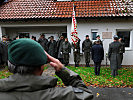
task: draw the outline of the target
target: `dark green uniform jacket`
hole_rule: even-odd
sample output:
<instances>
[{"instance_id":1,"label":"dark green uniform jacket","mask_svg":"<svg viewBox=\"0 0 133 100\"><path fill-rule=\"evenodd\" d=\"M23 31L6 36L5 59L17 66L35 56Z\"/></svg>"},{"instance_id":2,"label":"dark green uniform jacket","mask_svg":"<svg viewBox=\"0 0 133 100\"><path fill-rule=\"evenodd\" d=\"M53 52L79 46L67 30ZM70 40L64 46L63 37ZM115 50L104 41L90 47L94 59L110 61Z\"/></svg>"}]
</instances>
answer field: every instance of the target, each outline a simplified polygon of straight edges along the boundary
<instances>
[{"instance_id":1,"label":"dark green uniform jacket","mask_svg":"<svg viewBox=\"0 0 133 100\"><path fill-rule=\"evenodd\" d=\"M57 43L57 48L58 58L63 58L62 54L61 53L62 43L63 45L64 39L60 39L62 40L58 40Z\"/></svg>"},{"instance_id":2,"label":"dark green uniform jacket","mask_svg":"<svg viewBox=\"0 0 133 100\"><path fill-rule=\"evenodd\" d=\"M67 54L71 53L71 44L69 42L65 42L65 40L62 45L61 52L65 53L63 54Z\"/></svg>"},{"instance_id":3,"label":"dark green uniform jacket","mask_svg":"<svg viewBox=\"0 0 133 100\"><path fill-rule=\"evenodd\" d=\"M51 41L51 40L47 43L48 49L48 53L52 56L56 58L57 54L56 55L57 51L57 45L55 40Z\"/></svg>"},{"instance_id":4,"label":"dark green uniform jacket","mask_svg":"<svg viewBox=\"0 0 133 100\"><path fill-rule=\"evenodd\" d=\"M90 40L91 39L87 39L83 41L82 46L82 51L85 52L90 52L91 51L92 43Z\"/></svg>"},{"instance_id":5,"label":"dark green uniform jacket","mask_svg":"<svg viewBox=\"0 0 133 100\"><path fill-rule=\"evenodd\" d=\"M78 53L80 53L80 40L81 42L80 38L76 44L75 45L72 41L72 46L73 52Z\"/></svg>"},{"instance_id":6,"label":"dark green uniform jacket","mask_svg":"<svg viewBox=\"0 0 133 100\"><path fill-rule=\"evenodd\" d=\"M40 38L38 39L38 43L40 43L40 45L45 49L43 50L48 51L47 45L48 41L46 38Z\"/></svg>"},{"instance_id":7,"label":"dark green uniform jacket","mask_svg":"<svg viewBox=\"0 0 133 100\"><path fill-rule=\"evenodd\" d=\"M81 80L81 79L78 75L71 71L65 68L63 68L60 72L56 72L56 73L63 81L66 86L69 86L65 88L59 87L55 87L57 83L57 78L56 78L49 76L41 76L27 75L23 75L15 74L9 77L10 78L2 79L0 81L0 100L92 100L93 96L91 92L84 84Z\"/></svg>"},{"instance_id":8,"label":"dark green uniform jacket","mask_svg":"<svg viewBox=\"0 0 133 100\"><path fill-rule=\"evenodd\" d=\"M113 43L109 44L108 57L110 61L110 65L112 70L116 70L116 69L120 68L121 64L121 58L120 53L121 43L117 41L115 42L111 42Z\"/></svg>"},{"instance_id":9,"label":"dark green uniform jacket","mask_svg":"<svg viewBox=\"0 0 133 100\"><path fill-rule=\"evenodd\" d=\"M0 65L6 63L8 59L8 44L5 43L7 42L4 43L0 41Z\"/></svg>"}]
</instances>

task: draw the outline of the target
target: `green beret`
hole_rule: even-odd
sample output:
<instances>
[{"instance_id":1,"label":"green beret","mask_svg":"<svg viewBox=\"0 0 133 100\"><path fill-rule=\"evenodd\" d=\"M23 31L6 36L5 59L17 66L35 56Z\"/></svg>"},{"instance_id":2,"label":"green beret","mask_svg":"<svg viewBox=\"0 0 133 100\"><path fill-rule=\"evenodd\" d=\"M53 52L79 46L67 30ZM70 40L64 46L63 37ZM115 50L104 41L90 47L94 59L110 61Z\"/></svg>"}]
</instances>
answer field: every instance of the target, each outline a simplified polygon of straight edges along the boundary
<instances>
[{"instance_id":1,"label":"green beret","mask_svg":"<svg viewBox=\"0 0 133 100\"><path fill-rule=\"evenodd\" d=\"M11 42L8 47L8 60L13 64L17 66L38 66L38 67L43 65L46 64L47 60L47 57L44 51L44 50L40 44L35 41L31 39L21 38L23 39L18 39Z\"/></svg>"}]
</instances>

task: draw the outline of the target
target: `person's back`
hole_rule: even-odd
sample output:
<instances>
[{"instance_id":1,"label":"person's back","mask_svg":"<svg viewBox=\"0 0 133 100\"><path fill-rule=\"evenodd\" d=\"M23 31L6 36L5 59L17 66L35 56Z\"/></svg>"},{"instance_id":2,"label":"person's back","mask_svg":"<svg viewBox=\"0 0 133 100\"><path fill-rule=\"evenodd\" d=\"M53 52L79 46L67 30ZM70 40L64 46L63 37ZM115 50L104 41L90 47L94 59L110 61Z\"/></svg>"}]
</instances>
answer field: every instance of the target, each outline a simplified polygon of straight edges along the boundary
<instances>
[{"instance_id":1,"label":"person's back","mask_svg":"<svg viewBox=\"0 0 133 100\"><path fill-rule=\"evenodd\" d=\"M8 68L11 73L14 73L8 78L4 79L0 79L0 100L92 100L93 96L91 91L85 85L82 81L79 75L78 75L72 71L64 67L62 63L58 60L52 57L44 51L42 47L36 42L32 40L28 39L20 39L14 41L9 45L8 52ZM45 65L48 59L50 61L50 65L55 68L56 72L56 75L62 79L63 83L67 86L66 88L56 87L57 83L57 78L49 76L41 76L43 72L44 67L44 63ZM25 49L23 48L28 47Z\"/></svg>"},{"instance_id":2,"label":"person's back","mask_svg":"<svg viewBox=\"0 0 133 100\"><path fill-rule=\"evenodd\" d=\"M118 40L118 36L116 35L114 36L114 40L110 45L109 43L108 57L110 61L110 66L112 71L112 75L115 77L117 74L118 76L118 68L120 68L121 64L121 59L120 52L121 44Z\"/></svg>"},{"instance_id":3,"label":"person's back","mask_svg":"<svg viewBox=\"0 0 133 100\"><path fill-rule=\"evenodd\" d=\"M117 41L113 42L110 44L110 47L112 51L112 53L120 53L120 50L121 44Z\"/></svg>"},{"instance_id":4,"label":"person's back","mask_svg":"<svg viewBox=\"0 0 133 100\"><path fill-rule=\"evenodd\" d=\"M92 53L92 58L95 62L99 62L103 60L104 56L104 52L103 47L101 44L96 44L92 46L92 51L91 49Z\"/></svg>"}]
</instances>

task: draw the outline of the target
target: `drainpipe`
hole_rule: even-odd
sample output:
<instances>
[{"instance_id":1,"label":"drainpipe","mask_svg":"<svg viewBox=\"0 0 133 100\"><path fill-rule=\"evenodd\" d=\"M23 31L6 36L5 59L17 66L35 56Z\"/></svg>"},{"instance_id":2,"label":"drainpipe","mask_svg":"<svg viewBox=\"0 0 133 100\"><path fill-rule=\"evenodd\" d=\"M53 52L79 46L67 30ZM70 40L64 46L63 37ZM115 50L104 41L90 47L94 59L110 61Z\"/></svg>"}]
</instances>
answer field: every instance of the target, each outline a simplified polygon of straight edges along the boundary
<instances>
[{"instance_id":1,"label":"drainpipe","mask_svg":"<svg viewBox=\"0 0 133 100\"><path fill-rule=\"evenodd\" d=\"M0 39L2 42L2 27L0 25Z\"/></svg>"}]
</instances>

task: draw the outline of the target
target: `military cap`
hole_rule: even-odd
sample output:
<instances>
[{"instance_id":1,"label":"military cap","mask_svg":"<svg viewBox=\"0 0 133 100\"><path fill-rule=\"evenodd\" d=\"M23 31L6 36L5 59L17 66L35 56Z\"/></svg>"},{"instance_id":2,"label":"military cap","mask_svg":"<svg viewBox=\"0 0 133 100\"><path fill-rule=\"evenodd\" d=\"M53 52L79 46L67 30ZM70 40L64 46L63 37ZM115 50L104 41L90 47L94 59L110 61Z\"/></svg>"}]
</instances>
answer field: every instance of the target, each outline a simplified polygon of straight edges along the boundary
<instances>
[{"instance_id":1,"label":"military cap","mask_svg":"<svg viewBox=\"0 0 133 100\"><path fill-rule=\"evenodd\" d=\"M118 36L116 35L113 36L114 40L118 40Z\"/></svg>"},{"instance_id":2,"label":"military cap","mask_svg":"<svg viewBox=\"0 0 133 100\"><path fill-rule=\"evenodd\" d=\"M51 38L54 38L54 36L51 36Z\"/></svg>"},{"instance_id":3,"label":"military cap","mask_svg":"<svg viewBox=\"0 0 133 100\"><path fill-rule=\"evenodd\" d=\"M11 42L8 47L8 60L13 64L17 66L37 66L39 67L43 65L47 62L47 57L44 51L44 50L40 44L31 39L21 38L23 39L18 39Z\"/></svg>"},{"instance_id":4,"label":"military cap","mask_svg":"<svg viewBox=\"0 0 133 100\"><path fill-rule=\"evenodd\" d=\"M101 36L99 35L97 35L96 38Z\"/></svg>"},{"instance_id":5,"label":"military cap","mask_svg":"<svg viewBox=\"0 0 133 100\"><path fill-rule=\"evenodd\" d=\"M89 35L86 35L86 37L89 37Z\"/></svg>"},{"instance_id":6,"label":"military cap","mask_svg":"<svg viewBox=\"0 0 133 100\"><path fill-rule=\"evenodd\" d=\"M118 38L118 36L116 35L114 35L113 38Z\"/></svg>"},{"instance_id":7,"label":"military cap","mask_svg":"<svg viewBox=\"0 0 133 100\"><path fill-rule=\"evenodd\" d=\"M2 38L7 38L7 35L2 35Z\"/></svg>"},{"instance_id":8,"label":"military cap","mask_svg":"<svg viewBox=\"0 0 133 100\"><path fill-rule=\"evenodd\" d=\"M45 36L44 33L39 34L42 36Z\"/></svg>"}]
</instances>

